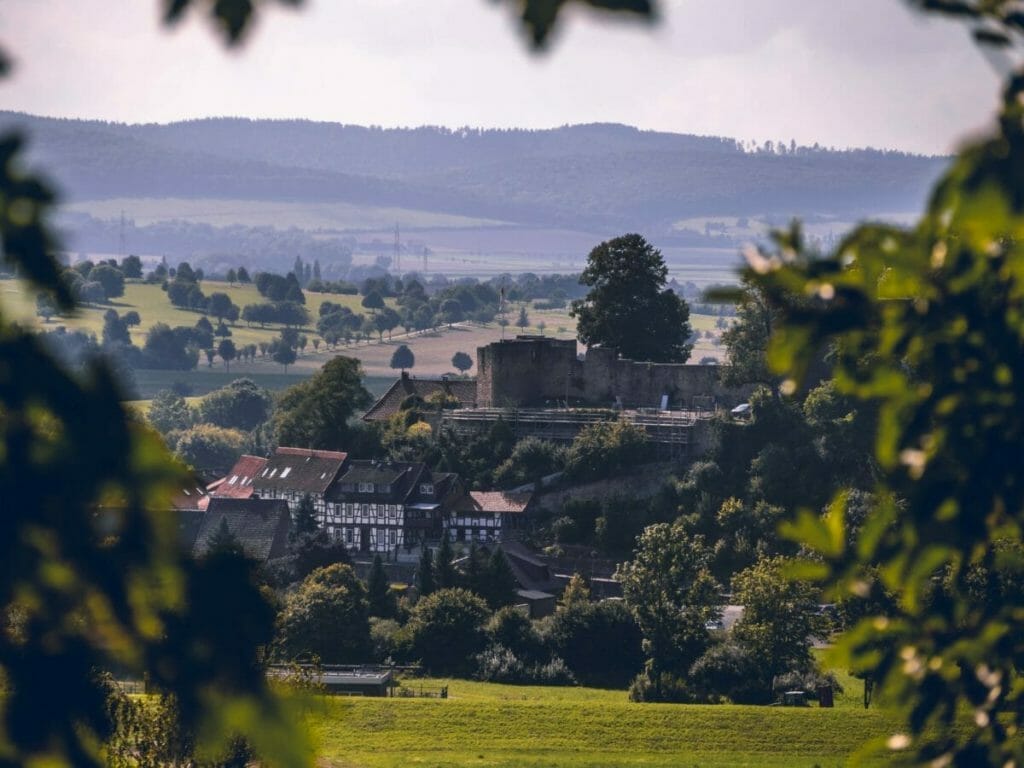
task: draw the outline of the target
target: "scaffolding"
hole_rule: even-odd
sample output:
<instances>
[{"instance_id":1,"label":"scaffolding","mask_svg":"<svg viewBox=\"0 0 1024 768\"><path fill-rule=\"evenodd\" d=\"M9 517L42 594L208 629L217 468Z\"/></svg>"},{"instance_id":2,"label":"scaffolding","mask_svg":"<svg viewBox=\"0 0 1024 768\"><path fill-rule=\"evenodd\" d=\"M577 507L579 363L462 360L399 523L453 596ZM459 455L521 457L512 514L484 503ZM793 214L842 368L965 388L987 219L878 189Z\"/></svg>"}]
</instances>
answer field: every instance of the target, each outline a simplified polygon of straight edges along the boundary
<instances>
[{"instance_id":1,"label":"scaffolding","mask_svg":"<svg viewBox=\"0 0 1024 768\"><path fill-rule=\"evenodd\" d=\"M517 439L532 437L548 441L570 443L585 428L594 424L613 422L621 419L644 429L652 443L669 456L685 455L691 443L692 431L699 418L707 418L704 411L674 411L655 409L636 409L620 410L590 409L500 408L478 409L462 409L444 412L441 427L461 436L470 436L484 433L500 420L508 425Z\"/></svg>"}]
</instances>

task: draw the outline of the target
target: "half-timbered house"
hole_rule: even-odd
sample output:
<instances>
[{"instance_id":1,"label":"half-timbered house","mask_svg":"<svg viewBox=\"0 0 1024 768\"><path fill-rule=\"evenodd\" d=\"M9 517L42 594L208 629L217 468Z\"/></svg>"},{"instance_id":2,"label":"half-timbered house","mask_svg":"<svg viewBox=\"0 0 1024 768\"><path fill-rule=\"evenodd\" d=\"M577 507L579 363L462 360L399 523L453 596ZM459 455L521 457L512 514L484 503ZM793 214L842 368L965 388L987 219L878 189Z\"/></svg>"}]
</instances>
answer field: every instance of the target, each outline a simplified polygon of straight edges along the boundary
<instances>
[{"instance_id":1,"label":"half-timbered house","mask_svg":"<svg viewBox=\"0 0 1024 768\"><path fill-rule=\"evenodd\" d=\"M286 500L293 515L297 510L300 502L307 493L311 498L318 521L322 527L328 524L328 509L324 494L342 473L348 462L348 453L341 452L284 447L279 447L252 481L253 493L263 498Z\"/></svg>"},{"instance_id":2,"label":"half-timbered house","mask_svg":"<svg viewBox=\"0 0 1024 768\"><path fill-rule=\"evenodd\" d=\"M328 511L325 527L332 536L343 541L349 549L365 552L396 554L401 550L410 553L429 541L438 541L442 533L444 516L462 491L456 475L433 473L422 463L355 460L349 463L347 469L328 493Z\"/></svg>"}]
</instances>

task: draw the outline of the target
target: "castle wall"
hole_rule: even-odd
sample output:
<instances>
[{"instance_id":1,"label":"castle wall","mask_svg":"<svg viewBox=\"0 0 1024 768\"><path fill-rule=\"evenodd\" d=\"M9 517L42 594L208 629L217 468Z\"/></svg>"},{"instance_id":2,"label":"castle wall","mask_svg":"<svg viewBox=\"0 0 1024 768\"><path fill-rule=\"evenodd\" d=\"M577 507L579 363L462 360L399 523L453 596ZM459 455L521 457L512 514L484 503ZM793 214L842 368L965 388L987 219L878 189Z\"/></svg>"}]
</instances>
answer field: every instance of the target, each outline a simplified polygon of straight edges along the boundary
<instances>
[{"instance_id":1,"label":"castle wall","mask_svg":"<svg viewBox=\"0 0 1024 768\"><path fill-rule=\"evenodd\" d=\"M583 361L577 360L576 342L540 337L518 337L478 348L477 407L538 406L568 399L610 408L619 399L624 408L659 407L663 395L668 395L670 408L689 408L710 397L718 407L731 407L747 399L750 387L734 389L724 387L720 381L720 368L716 366L638 362L619 358L615 350L596 347L589 349Z\"/></svg>"},{"instance_id":2,"label":"castle wall","mask_svg":"<svg viewBox=\"0 0 1024 768\"><path fill-rule=\"evenodd\" d=\"M500 341L477 349L477 406L482 408L542 404L547 401L564 399L576 361L576 342L539 337L517 337L516 339Z\"/></svg>"}]
</instances>

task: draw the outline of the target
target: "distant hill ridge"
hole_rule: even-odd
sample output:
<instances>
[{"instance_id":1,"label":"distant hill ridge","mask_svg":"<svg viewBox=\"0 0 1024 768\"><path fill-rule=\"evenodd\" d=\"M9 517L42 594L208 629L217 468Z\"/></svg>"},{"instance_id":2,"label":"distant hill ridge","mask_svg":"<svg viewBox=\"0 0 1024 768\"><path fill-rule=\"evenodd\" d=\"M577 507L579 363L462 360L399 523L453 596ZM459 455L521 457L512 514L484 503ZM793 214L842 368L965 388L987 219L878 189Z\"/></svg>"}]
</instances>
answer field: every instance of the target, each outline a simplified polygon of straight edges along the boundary
<instances>
[{"instance_id":1,"label":"distant hill ridge","mask_svg":"<svg viewBox=\"0 0 1024 768\"><path fill-rule=\"evenodd\" d=\"M917 210L948 159L869 149L838 151L804 147L786 153L746 152L732 139L646 131L618 124L591 124L539 130L515 129L379 128L297 120L205 119L173 123L134 125L42 117L0 111L0 126L22 125L31 137L31 156L51 171L68 198L81 200L115 197L203 197L301 201L333 201L402 207L496 219L522 225L664 229L680 218L711 215L858 216L885 211Z\"/></svg>"}]
</instances>

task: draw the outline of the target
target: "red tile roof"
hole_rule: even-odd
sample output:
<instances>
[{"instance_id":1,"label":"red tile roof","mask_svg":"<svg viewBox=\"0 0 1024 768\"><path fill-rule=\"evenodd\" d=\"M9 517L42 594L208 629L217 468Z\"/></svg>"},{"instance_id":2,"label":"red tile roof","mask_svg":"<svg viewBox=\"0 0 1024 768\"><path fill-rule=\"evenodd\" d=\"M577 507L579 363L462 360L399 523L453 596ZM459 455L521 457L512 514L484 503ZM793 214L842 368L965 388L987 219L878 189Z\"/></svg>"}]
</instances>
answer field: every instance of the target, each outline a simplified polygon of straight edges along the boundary
<instances>
[{"instance_id":1,"label":"red tile roof","mask_svg":"<svg viewBox=\"0 0 1024 768\"><path fill-rule=\"evenodd\" d=\"M191 475L181 483L171 498L170 505L173 510L206 510L209 500L205 482L197 477Z\"/></svg>"},{"instance_id":2,"label":"red tile roof","mask_svg":"<svg viewBox=\"0 0 1024 768\"><path fill-rule=\"evenodd\" d=\"M532 492L522 492L516 493L496 491L471 491L456 504L454 509L454 513L467 514L481 513L488 514L516 514L525 512L533 496Z\"/></svg>"},{"instance_id":3,"label":"red tile roof","mask_svg":"<svg viewBox=\"0 0 1024 768\"><path fill-rule=\"evenodd\" d=\"M217 498L230 498L243 499L251 497L253 493L252 481L266 465L267 459L262 457L247 455L243 455L225 476L209 486L211 496Z\"/></svg>"}]
</instances>

